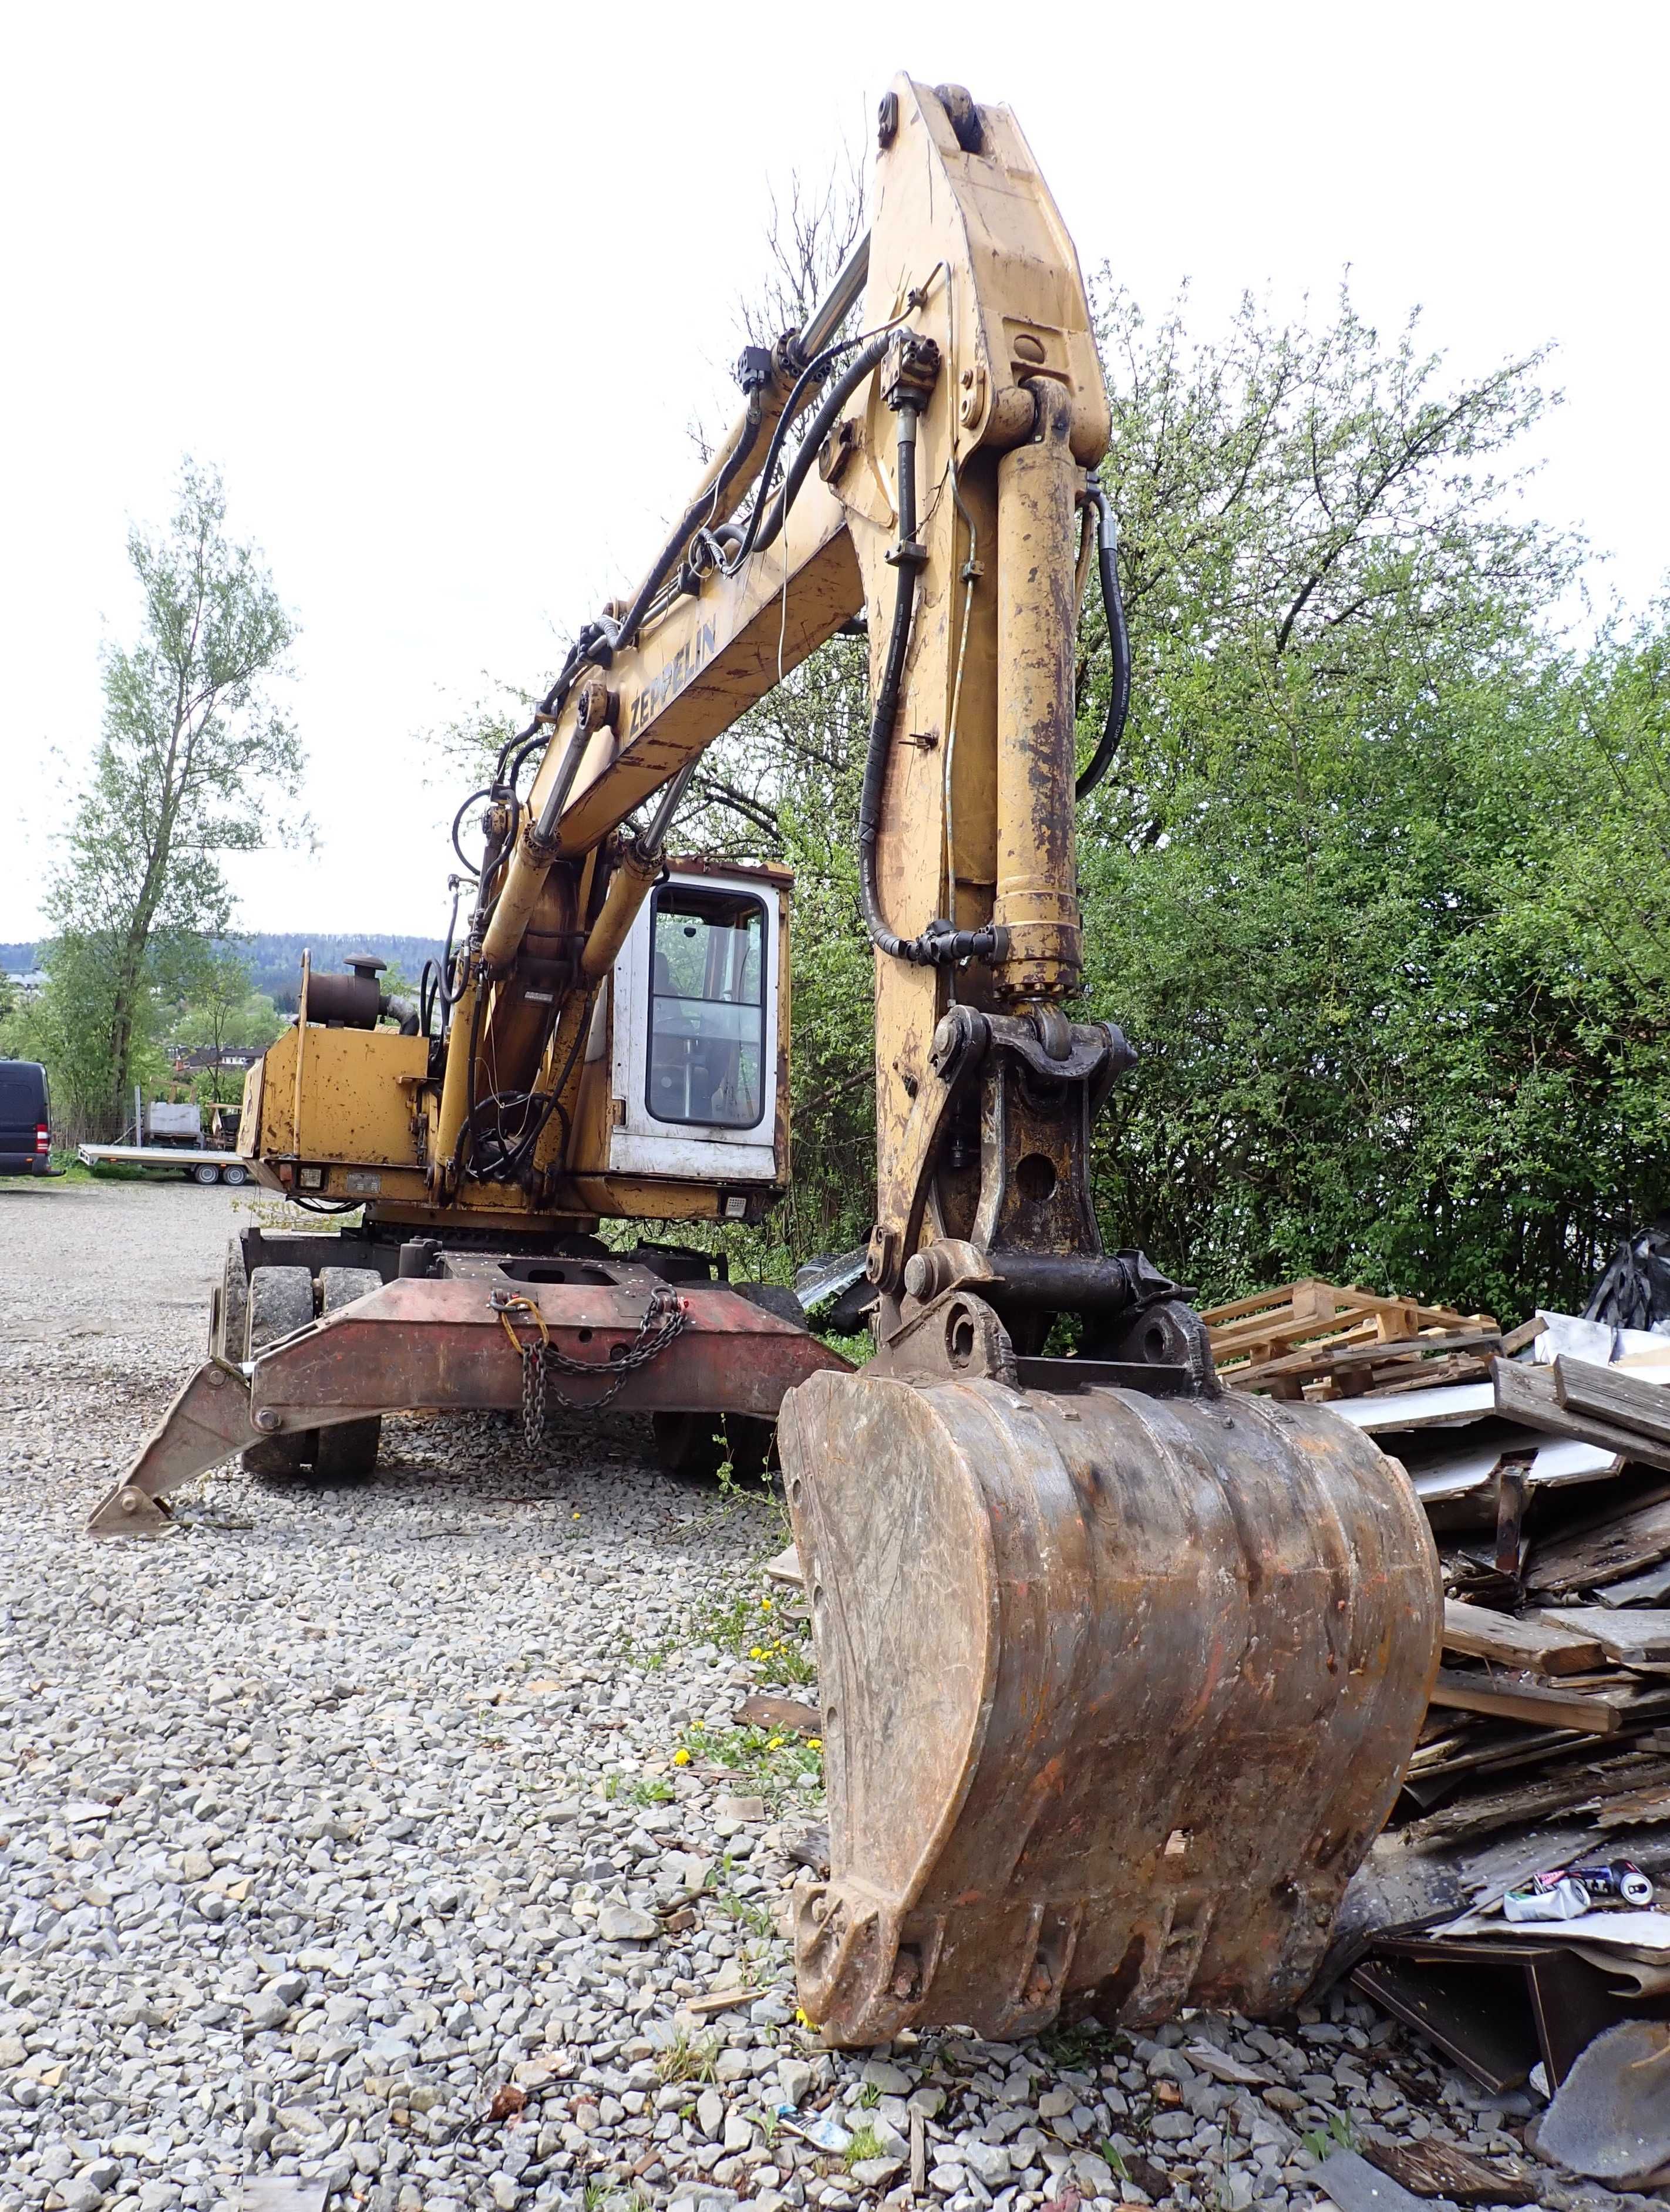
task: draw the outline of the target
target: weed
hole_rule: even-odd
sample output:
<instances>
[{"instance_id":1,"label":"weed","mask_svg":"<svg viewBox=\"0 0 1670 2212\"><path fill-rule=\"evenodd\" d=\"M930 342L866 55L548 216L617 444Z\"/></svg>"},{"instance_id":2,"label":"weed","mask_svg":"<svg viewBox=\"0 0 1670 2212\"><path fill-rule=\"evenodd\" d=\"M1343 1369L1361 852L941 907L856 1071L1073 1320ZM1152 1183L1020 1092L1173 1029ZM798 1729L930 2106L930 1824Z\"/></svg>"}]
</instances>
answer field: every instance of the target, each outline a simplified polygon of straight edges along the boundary
<instances>
[{"instance_id":1,"label":"weed","mask_svg":"<svg viewBox=\"0 0 1670 2212\"><path fill-rule=\"evenodd\" d=\"M859 2106L867 2109L873 2109L879 2104L882 2093L878 2086L873 2082L865 2082L860 2088L857 2101Z\"/></svg>"},{"instance_id":2,"label":"weed","mask_svg":"<svg viewBox=\"0 0 1670 2212\"><path fill-rule=\"evenodd\" d=\"M759 1728L709 1728L696 1726L686 1730L683 1746L693 1759L703 1759L748 1779L774 1806L807 1774L822 1778L822 1745L815 1741L772 1735Z\"/></svg>"},{"instance_id":3,"label":"weed","mask_svg":"<svg viewBox=\"0 0 1670 2212\"><path fill-rule=\"evenodd\" d=\"M709 2082L714 2079L714 2066L720 2045L718 2037L693 2038L687 2029L678 2029L672 2044L659 2054L655 2062L658 2076L663 2085L694 2081Z\"/></svg>"},{"instance_id":4,"label":"weed","mask_svg":"<svg viewBox=\"0 0 1670 2212\"><path fill-rule=\"evenodd\" d=\"M873 2126L866 2123L855 2127L843 2158L848 2170L863 2160L876 2159L884 2155L884 2146Z\"/></svg>"},{"instance_id":5,"label":"weed","mask_svg":"<svg viewBox=\"0 0 1670 2212\"><path fill-rule=\"evenodd\" d=\"M1100 2154L1115 2177L1123 2184L1128 2183L1131 2178L1122 2154L1110 2139L1105 2138L1101 2142Z\"/></svg>"},{"instance_id":6,"label":"weed","mask_svg":"<svg viewBox=\"0 0 1670 2212\"><path fill-rule=\"evenodd\" d=\"M1054 2068L1067 2071L1103 2062L1123 2049L1125 2039L1098 2026L1092 2021L1049 2031L1038 2039L1040 2046Z\"/></svg>"},{"instance_id":7,"label":"weed","mask_svg":"<svg viewBox=\"0 0 1670 2212\"><path fill-rule=\"evenodd\" d=\"M1308 2130L1301 2138L1304 2146L1319 2163L1327 2157L1334 2148L1340 2148L1353 2151L1359 2149L1359 2140L1355 2127L1348 2116L1337 2111L1329 2112L1325 2127Z\"/></svg>"},{"instance_id":8,"label":"weed","mask_svg":"<svg viewBox=\"0 0 1670 2212\"><path fill-rule=\"evenodd\" d=\"M673 1802L677 1794L671 1782L660 1776L649 1776L641 1779L633 1785L629 1793L631 1802L641 1807Z\"/></svg>"},{"instance_id":9,"label":"weed","mask_svg":"<svg viewBox=\"0 0 1670 2212\"><path fill-rule=\"evenodd\" d=\"M756 1937L770 1937L777 1933L775 1919L768 1909L750 1900L741 1898L734 1890L727 1889L716 1893L715 1901L737 1923Z\"/></svg>"}]
</instances>

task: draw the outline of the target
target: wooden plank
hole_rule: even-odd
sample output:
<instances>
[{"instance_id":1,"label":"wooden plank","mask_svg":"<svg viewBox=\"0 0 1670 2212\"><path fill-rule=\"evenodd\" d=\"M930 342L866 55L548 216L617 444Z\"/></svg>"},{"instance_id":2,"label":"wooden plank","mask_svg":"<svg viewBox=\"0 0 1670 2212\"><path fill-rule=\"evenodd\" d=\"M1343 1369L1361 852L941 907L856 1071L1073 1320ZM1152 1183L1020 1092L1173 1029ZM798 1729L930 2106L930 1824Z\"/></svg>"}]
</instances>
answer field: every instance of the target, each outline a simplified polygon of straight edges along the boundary
<instances>
[{"instance_id":1,"label":"wooden plank","mask_svg":"<svg viewBox=\"0 0 1670 2212\"><path fill-rule=\"evenodd\" d=\"M1670 1610L1592 1606L1535 1612L1527 1620L1539 1626L1550 1625L1597 1642L1610 1658L1620 1665L1649 1665L1670 1662Z\"/></svg>"},{"instance_id":2,"label":"wooden plank","mask_svg":"<svg viewBox=\"0 0 1670 2212\"><path fill-rule=\"evenodd\" d=\"M1503 1416L1556 1435L1573 1437L1645 1464L1670 1471L1670 1445L1588 1413L1578 1413L1558 1403L1554 1394L1554 1370L1498 1358L1491 1364L1496 1408Z\"/></svg>"},{"instance_id":3,"label":"wooden plank","mask_svg":"<svg viewBox=\"0 0 1670 2212\"><path fill-rule=\"evenodd\" d=\"M1521 1566L1526 1486L1525 1462L1516 1458L1504 1459L1495 1474L1497 1521L1493 1563L1498 1572L1517 1577Z\"/></svg>"},{"instance_id":4,"label":"wooden plank","mask_svg":"<svg viewBox=\"0 0 1670 2212\"><path fill-rule=\"evenodd\" d=\"M1670 1760L1630 1753L1614 1759L1571 1767L1506 1790L1467 1797L1408 1825L1400 1832L1409 1848L1427 1851L1503 1827L1529 1824L1556 1813L1593 1806L1651 1785L1670 1785Z\"/></svg>"},{"instance_id":5,"label":"wooden plank","mask_svg":"<svg viewBox=\"0 0 1670 2212\"><path fill-rule=\"evenodd\" d=\"M1597 1735L1616 1733L1621 1723L1614 1707L1584 1692L1538 1686L1526 1678L1511 1678L1440 1668L1430 1697L1431 1705L1522 1721L1533 1724L1569 1728Z\"/></svg>"},{"instance_id":6,"label":"wooden plank","mask_svg":"<svg viewBox=\"0 0 1670 2212\"><path fill-rule=\"evenodd\" d=\"M1552 1364L1553 1388L1557 1401L1570 1412L1598 1416L1621 1429L1643 1434L1670 1447L1670 1399L1662 1382L1647 1379L1651 1370L1639 1370L1630 1372L1563 1356Z\"/></svg>"},{"instance_id":7,"label":"wooden plank","mask_svg":"<svg viewBox=\"0 0 1670 2212\"><path fill-rule=\"evenodd\" d=\"M1648 1823L1657 1824L1670 1815L1670 1788L1660 1784L1611 1801L1596 1816L1598 1826L1603 1829Z\"/></svg>"},{"instance_id":8,"label":"wooden plank","mask_svg":"<svg viewBox=\"0 0 1670 2212\"><path fill-rule=\"evenodd\" d=\"M1597 1633L1582 1633L1566 1625L1560 1614L1540 1613L1524 1620L1450 1598L1445 1601L1442 1635L1443 1649L1520 1669L1528 1669L1549 1675L1582 1672L1600 1663L1605 1649Z\"/></svg>"},{"instance_id":9,"label":"wooden plank","mask_svg":"<svg viewBox=\"0 0 1670 2212\"><path fill-rule=\"evenodd\" d=\"M1533 1548L1525 1579L1532 1589L1554 1595L1576 1592L1621 1580L1670 1557L1670 1500L1661 1498L1607 1519L1600 1525L1567 1532Z\"/></svg>"},{"instance_id":10,"label":"wooden plank","mask_svg":"<svg viewBox=\"0 0 1670 2212\"><path fill-rule=\"evenodd\" d=\"M769 1693L753 1693L744 1700L735 1717L744 1724L771 1730L786 1729L810 1737L821 1736L822 1727L819 1711L800 1700Z\"/></svg>"}]
</instances>

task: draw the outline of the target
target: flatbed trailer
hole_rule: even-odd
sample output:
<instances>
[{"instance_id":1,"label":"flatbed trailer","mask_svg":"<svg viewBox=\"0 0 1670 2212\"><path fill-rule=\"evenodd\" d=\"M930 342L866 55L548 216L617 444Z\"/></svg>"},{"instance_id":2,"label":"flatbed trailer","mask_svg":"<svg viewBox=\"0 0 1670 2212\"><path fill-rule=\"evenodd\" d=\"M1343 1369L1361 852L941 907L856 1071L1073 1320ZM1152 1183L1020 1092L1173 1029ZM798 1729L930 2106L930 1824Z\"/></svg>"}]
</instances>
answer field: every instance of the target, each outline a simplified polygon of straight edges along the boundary
<instances>
[{"instance_id":1,"label":"flatbed trailer","mask_svg":"<svg viewBox=\"0 0 1670 2212\"><path fill-rule=\"evenodd\" d=\"M82 1145L77 1146L77 1158L86 1166L120 1165L154 1169L174 1169L204 1188L220 1183L233 1187L241 1186L252 1179L249 1164L233 1154L210 1149L166 1145Z\"/></svg>"}]
</instances>

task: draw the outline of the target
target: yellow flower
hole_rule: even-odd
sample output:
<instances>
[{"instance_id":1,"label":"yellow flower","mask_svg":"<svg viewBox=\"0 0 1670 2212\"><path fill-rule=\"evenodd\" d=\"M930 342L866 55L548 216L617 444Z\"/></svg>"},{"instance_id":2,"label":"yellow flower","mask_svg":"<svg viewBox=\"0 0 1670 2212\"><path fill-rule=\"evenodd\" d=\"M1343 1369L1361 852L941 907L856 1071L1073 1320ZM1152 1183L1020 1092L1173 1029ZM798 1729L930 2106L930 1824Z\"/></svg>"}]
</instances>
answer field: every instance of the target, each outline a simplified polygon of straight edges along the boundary
<instances>
[{"instance_id":1,"label":"yellow flower","mask_svg":"<svg viewBox=\"0 0 1670 2212\"><path fill-rule=\"evenodd\" d=\"M759 1601L762 1609L770 1610L772 1607L773 1601L769 1596L762 1596Z\"/></svg>"},{"instance_id":2,"label":"yellow flower","mask_svg":"<svg viewBox=\"0 0 1670 2212\"><path fill-rule=\"evenodd\" d=\"M688 1766L691 1762L691 1753L687 1748L682 1747L674 1753L672 1763L678 1766Z\"/></svg>"},{"instance_id":3,"label":"yellow flower","mask_svg":"<svg viewBox=\"0 0 1670 2212\"><path fill-rule=\"evenodd\" d=\"M764 1648L756 1645L750 1648L749 1656L751 1660L758 1661L763 1659L767 1655Z\"/></svg>"},{"instance_id":4,"label":"yellow flower","mask_svg":"<svg viewBox=\"0 0 1670 2212\"><path fill-rule=\"evenodd\" d=\"M766 1747L767 1750L774 1750L782 1747L786 1740L780 1736L769 1738Z\"/></svg>"},{"instance_id":5,"label":"yellow flower","mask_svg":"<svg viewBox=\"0 0 1670 2212\"><path fill-rule=\"evenodd\" d=\"M823 1739L819 1736L813 1736L807 1740L809 1748L819 1752L823 1747Z\"/></svg>"}]
</instances>

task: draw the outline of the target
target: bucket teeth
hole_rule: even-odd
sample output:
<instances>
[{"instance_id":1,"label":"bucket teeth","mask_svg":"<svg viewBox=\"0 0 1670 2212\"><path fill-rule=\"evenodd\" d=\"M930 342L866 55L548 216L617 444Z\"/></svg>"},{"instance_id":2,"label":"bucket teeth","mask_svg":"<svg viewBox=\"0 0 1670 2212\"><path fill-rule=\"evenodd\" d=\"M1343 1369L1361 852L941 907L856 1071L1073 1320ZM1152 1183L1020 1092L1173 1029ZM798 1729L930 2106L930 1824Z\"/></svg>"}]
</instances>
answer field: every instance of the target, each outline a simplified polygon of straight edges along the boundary
<instances>
[{"instance_id":1,"label":"bucket teeth","mask_svg":"<svg viewBox=\"0 0 1670 2212\"><path fill-rule=\"evenodd\" d=\"M1437 1656L1442 1591L1430 1533L1406 1480L1368 1440L1321 1409L1239 1398L1158 1400L1106 1389L1054 1397L986 1378L927 1384L862 1375L814 1376L784 1401L780 1451L820 1659L831 1842L831 1878L798 1892L796 1946L804 2008L835 2041L865 2044L922 2024L968 2023L994 2039L1034 2033L1063 2012L1115 2024L1160 2021L1192 2002L1266 2014L1297 2002L1318 1964L1346 1882L1385 1817L1420 1723Z\"/></svg>"}]
</instances>

